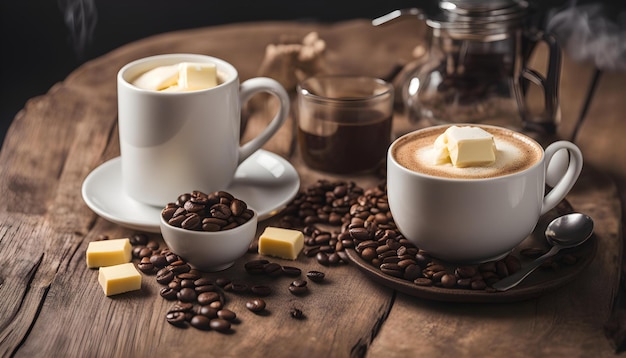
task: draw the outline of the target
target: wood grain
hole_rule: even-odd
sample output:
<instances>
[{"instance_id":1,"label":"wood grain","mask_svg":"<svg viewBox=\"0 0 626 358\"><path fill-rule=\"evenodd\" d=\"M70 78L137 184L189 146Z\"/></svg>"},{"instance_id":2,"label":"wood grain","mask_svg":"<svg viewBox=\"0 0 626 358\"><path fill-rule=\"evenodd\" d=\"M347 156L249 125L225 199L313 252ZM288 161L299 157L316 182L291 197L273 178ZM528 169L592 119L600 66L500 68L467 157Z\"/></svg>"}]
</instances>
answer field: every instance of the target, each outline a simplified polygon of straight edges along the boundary
<instances>
[{"instance_id":1,"label":"wood grain","mask_svg":"<svg viewBox=\"0 0 626 358\"><path fill-rule=\"evenodd\" d=\"M496 305L449 304L415 299L376 284L349 265L325 269L329 282L318 286L311 283L310 294L298 299L286 291L289 279L266 280L276 290L268 300L268 316L255 315L243 308L246 296L228 295L228 304L240 317L231 334L173 328L163 318L171 303L160 298L154 277L144 275L143 290L107 299L96 282L97 271L87 269L84 256L88 243L102 234L120 238L134 233L97 217L83 202L79 193L83 179L100 164L119 155L115 74L123 65L135 59L161 53L186 52L210 54L235 64L242 80L255 76L267 45L277 41L283 33L303 36L314 29L327 41L329 62L334 72L386 76L396 65L410 62L413 47L423 42L424 24L408 21L374 29L365 19L332 24L280 22L238 24L163 34L124 46L80 67L45 95L31 99L17 116L8 133L0 157L0 252L6 261L0 267L0 357L64 356L69 357L248 356L252 357L329 356L472 356L497 354L501 356L572 355L610 356L614 350L604 336L603 325L610 316L618 286L622 252L621 209L614 182L624 183L626 164L614 154L626 152L626 142L621 137L626 129L624 101L615 98L615 93L623 93L625 75L616 73L604 78L579 142L589 165L569 200L575 208L595 218L599 247L596 259L577 281L545 296L521 303ZM265 147L291 160L306 186L321 178L353 180L366 187L378 181L378 177L333 177L305 168L293 146L293 122ZM564 132L572 128L572 117L582 98L581 73L591 73L585 64L574 64L566 58L562 83ZM246 135L250 136L260 129L272 111L272 106L253 114ZM248 280L241 263L256 256L248 255L222 275ZM395 134L415 128L399 110L394 121ZM287 311L294 305L302 309L308 318L301 321L290 318ZM305 270L321 268L316 262L302 257L294 264ZM600 144L611 138L614 148Z\"/></svg>"}]
</instances>

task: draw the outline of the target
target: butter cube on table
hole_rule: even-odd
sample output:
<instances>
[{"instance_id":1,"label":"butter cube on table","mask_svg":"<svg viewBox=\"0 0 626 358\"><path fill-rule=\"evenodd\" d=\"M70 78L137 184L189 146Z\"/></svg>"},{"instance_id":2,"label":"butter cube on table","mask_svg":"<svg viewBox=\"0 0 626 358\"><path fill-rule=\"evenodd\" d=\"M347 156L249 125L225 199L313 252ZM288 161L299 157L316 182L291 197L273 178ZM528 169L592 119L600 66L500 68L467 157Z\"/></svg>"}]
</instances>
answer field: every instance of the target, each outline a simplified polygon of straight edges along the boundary
<instances>
[{"instance_id":1,"label":"butter cube on table","mask_svg":"<svg viewBox=\"0 0 626 358\"><path fill-rule=\"evenodd\" d=\"M117 265L102 267L99 270L98 280L106 296L109 296L131 291L138 290L141 288L141 276L135 267L133 263L126 263Z\"/></svg>"},{"instance_id":2,"label":"butter cube on table","mask_svg":"<svg viewBox=\"0 0 626 358\"><path fill-rule=\"evenodd\" d=\"M456 167L464 167L486 165L493 163L496 159L496 149L493 137L490 133L478 127L464 127L452 126L446 130L445 134L446 138L448 152L452 163Z\"/></svg>"},{"instance_id":3,"label":"butter cube on table","mask_svg":"<svg viewBox=\"0 0 626 358\"><path fill-rule=\"evenodd\" d=\"M261 235L259 241L258 250L259 254L273 256L285 259L294 260L296 259L303 248L304 244L304 237L301 231L295 230L272 227L267 227Z\"/></svg>"},{"instance_id":4,"label":"butter cube on table","mask_svg":"<svg viewBox=\"0 0 626 358\"><path fill-rule=\"evenodd\" d=\"M96 241L90 242L86 251L86 256L87 266L90 268L109 266L130 262L132 257L132 247L128 238L119 239Z\"/></svg>"}]
</instances>

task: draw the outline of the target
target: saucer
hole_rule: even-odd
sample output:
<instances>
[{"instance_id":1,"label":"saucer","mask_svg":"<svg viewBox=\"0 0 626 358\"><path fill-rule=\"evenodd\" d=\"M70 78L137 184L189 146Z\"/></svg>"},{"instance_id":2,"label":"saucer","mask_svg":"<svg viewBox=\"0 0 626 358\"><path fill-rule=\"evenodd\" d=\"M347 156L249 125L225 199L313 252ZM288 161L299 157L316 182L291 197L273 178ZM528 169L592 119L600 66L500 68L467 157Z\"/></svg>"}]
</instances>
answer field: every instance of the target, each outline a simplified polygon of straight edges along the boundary
<instances>
[{"instance_id":1,"label":"saucer","mask_svg":"<svg viewBox=\"0 0 626 358\"><path fill-rule=\"evenodd\" d=\"M287 161L278 155L264 150L258 150L241 164L236 171L233 182L226 190L238 198L246 202L248 206L256 211L260 221L275 215L293 199L299 190L300 180L295 168ZM82 196L88 207L100 216L116 224L140 231L159 233L160 215L162 208L141 203L127 196L122 190L121 165L121 158L117 157L102 164L91 172L85 179L82 186Z\"/></svg>"},{"instance_id":2,"label":"saucer","mask_svg":"<svg viewBox=\"0 0 626 358\"><path fill-rule=\"evenodd\" d=\"M419 286L410 281L385 274L380 269L364 259L353 249L346 249L346 255L359 270L375 282L412 296L436 301L453 302L467 302L490 303L515 302L535 298L549 291L554 290L575 279L592 261L596 254L598 244L596 239L593 235L588 241L577 247L564 250L578 258L574 265L561 265L558 270L546 269L539 269L535 271L519 284L507 291L499 292L494 292L490 290L475 290L460 288L447 288L436 286ZM541 217L534 231L517 247L510 254L517 257L525 265L529 264L532 259L522 257L521 250L526 247L549 249L544 235L546 227L551 220L559 216L573 212L571 205L565 199L562 203ZM454 272L456 265L441 261L448 272Z\"/></svg>"}]
</instances>

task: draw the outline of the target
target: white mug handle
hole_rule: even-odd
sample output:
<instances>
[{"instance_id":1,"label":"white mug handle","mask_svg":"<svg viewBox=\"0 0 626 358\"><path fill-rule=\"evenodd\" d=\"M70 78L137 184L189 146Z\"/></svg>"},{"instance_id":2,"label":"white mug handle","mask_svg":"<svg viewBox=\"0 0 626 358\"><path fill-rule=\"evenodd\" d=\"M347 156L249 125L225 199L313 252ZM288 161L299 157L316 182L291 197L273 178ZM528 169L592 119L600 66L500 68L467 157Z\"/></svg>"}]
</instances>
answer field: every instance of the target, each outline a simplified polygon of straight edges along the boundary
<instances>
[{"instance_id":1,"label":"white mug handle","mask_svg":"<svg viewBox=\"0 0 626 358\"><path fill-rule=\"evenodd\" d=\"M258 77L244 81L240 86L240 102L242 105L254 95L259 92L267 92L277 97L280 102L280 107L277 113L265 129L257 136L243 145L239 149L239 163L243 162L248 157L263 146L280 128L285 121L289 112L290 102L289 96L280 83L270 78L264 77Z\"/></svg>"},{"instance_id":2,"label":"white mug handle","mask_svg":"<svg viewBox=\"0 0 626 358\"><path fill-rule=\"evenodd\" d=\"M544 162L544 171L547 176L547 170L556 152L562 149L568 150L569 158L569 163L565 172L549 193L544 196L541 211L542 216L561 202L573 187L581 172L583 164L583 157L579 148L573 143L566 141L557 141L548 146L544 152L545 157Z\"/></svg>"}]
</instances>

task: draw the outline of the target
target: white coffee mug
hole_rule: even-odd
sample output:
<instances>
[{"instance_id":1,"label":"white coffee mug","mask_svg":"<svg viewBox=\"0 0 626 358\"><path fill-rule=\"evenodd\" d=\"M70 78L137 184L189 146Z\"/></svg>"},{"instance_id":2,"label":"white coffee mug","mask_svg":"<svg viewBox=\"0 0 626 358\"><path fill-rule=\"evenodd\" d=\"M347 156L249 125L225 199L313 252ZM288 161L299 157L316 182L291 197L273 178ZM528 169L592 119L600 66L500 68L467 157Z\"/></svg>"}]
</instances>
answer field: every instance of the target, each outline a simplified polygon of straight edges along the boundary
<instances>
[{"instance_id":1,"label":"white coffee mug","mask_svg":"<svg viewBox=\"0 0 626 358\"><path fill-rule=\"evenodd\" d=\"M288 94L277 81L267 78L252 78L240 84L237 70L229 62L213 57L194 54L167 54L140 59L125 65L117 75L119 133L121 154L123 189L128 196L142 203L161 207L170 202L175 201L178 195L195 190L199 190L207 193L227 189L239 164L266 143L278 130L287 118L290 102ZM162 92L142 89L133 85L132 81L146 71L160 66L173 65L182 62L216 63L219 81L217 87L187 92ZM256 137L240 147L241 105L257 92L268 92L280 99L280 107L272 122Z\"/></svg>"},{"instance_id":2,"label":"white coffee mug","mask_svg":"<svg viewBox=\"0 0 626 358\"><path fill-rule=\"evenodd\" d=\"M412 136L435 130L442 132L447 125L422 129L405 135L395 140L388 150L387 187L389 207L398 229L408 240L435 257L452 262L478 263L503 257L522 242L534 230L539 218L557 205L573 187L582 169L583 158L578 146L566 141L559 141L551 144L544 150L537 142L526 136L503 128L498 129L508 131L512 136L524 141L536 150L536 160L525 169L512 173L493 177L472 179L443 177L411 170L400 164L394 155L395 147ZM555 153L562 149L569 153L569 164L557 184L545 195L546 170ZM494 126L480 126L488 130Z\"/></svg>"}]
</instances>

